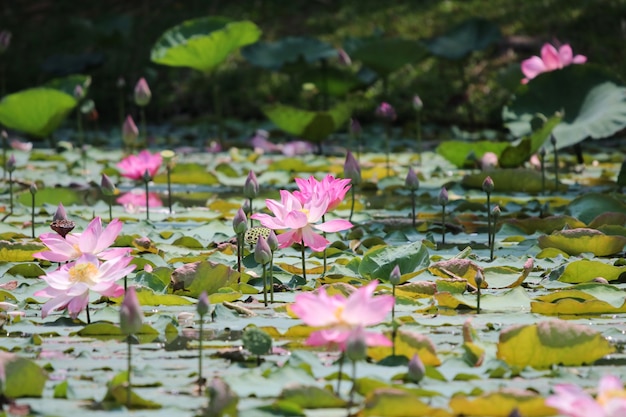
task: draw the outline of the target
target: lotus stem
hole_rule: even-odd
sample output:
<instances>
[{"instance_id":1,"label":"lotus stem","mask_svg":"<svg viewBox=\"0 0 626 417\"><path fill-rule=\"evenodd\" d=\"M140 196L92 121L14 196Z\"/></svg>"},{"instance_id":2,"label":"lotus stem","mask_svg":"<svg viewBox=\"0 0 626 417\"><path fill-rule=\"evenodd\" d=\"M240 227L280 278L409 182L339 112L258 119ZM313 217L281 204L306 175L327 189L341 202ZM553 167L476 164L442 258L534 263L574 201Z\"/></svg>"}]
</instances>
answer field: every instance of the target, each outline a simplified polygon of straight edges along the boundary
<instances>
[{"instance_id":1,"label":"lotus stem","mask_svg":"<svg viewBox=\"0 0 626 417\"><path fill-rule=\"evenodd\" d=\"M553 146L554 160L555 185L555 191L558 191L559 187L559 166L558 151L556 145L556 139L552 134L551 141Z\"/></svg>"},{"instance_id":2,"label":"lotus stem","mask_svg":"<svg viewBox=\"0 0 626 417\"><path fill-rule=\"evenodd\" d=\"M411 192L412 216L412 225L414 229L416 226L416 197L415 192L413 189Z\"/></svg>"},{"instance_id":3,"label":"lotus stem","mask_svg":"<svg viewBox=\"0 0 626 417\"><path fill-rule=\"evenodd\" d=\"M203 315L200 316L199 339L199 344L198 373L198 392L201 393L203 385L202 369L203 343L203 324L204 322Z\"/></svg>"},{"instance_id":4,"label":"lotus stem","mask_svg":"<svg viewBox=\"0 0 626 417\"><path fill-rule=\"evenodd\" d=\"M35 194L31 192L31 231L32 237L34 240L35 236Z\"/></svg>"},{"instance_id":5,"label":"lotus stem","mask_svg":"<svg viewBox=\"0 0 626 417\"><path fill-rule=\"evenodd\" d=\"M444 204L442 204L442 245L445 245L446 229L446 205Z\"/></svg>"},{"instance_id":6,"label":"lotus stem","mask_svg":"<svg viewBox=\"0 0 626 417\"><path fill-rule=\"evenodd\" d=\"M396 300L395 296L396 290L396 285L392 285L392 295L394 299L394 305L393 303L391 314L392 312L392 323L391 321L392 327L392 356L395 356L396 352L396 345L397 327L395 321L395 308Z\"/></svg>"},{"instance_id":7,"label":"lotus stem","mask_svg":"<svg viewBox=\"0 0 626 417\"><path fill-rule=\"evenodd\" d=\"M248 215L250 223L250 228L254 227L253 226L253 221L252 217L253 211L253 205L252 207L253 202L253 198L249 198L248 200L249 204L248 210L249 208Z\"/></svg>"},{"instance_id":8,"label":"lotus stem","mask_svg":"<svg viewBox=\"0 0 626 417\"><path fill-rule=\"evenodd\" d=\"M341 352L341 354L339 358L339 366L337 382L336 391L336 393L339 397L340 393L340 389L342 380L343 367L345 360L345 356L344 352Z\"/></svg>"},{"instance_id":9,"label":"lotus stem","mask_svg":"<svg viewBox=\"0 0 626 417\"><path fill-rule=\"evenodd\" d=\"M353 360L352 361L352 377L353 383L350 392L349 396L349 400L347 404L348 412L348 416L350 416L350 408L354 403L354 395L356 391L356 367L357 361Z\"/></svg>"},{"instance_id":10,"label":"lotus stem","mask_svg":"<svg viewBox=\"0 0 626 417\"><path fill-rule=\"evenodd\" d=\"M306 282L306 272L305 253L305 247L304 240L302 240L301 243L301 248L302 268L302 272L304 281Z\"/></svg>"},{"instance_id":11,"label":"lotus stem","mask_svg":"<svg viewBox=\"0 0 626 417\"><path fill-rule=\"evenodd\" d=\"M171 181L171 168L168 163L166 166L167 181L168 201L168 206L169 212L171 215L172 211L172 202Z\"/></svg>"},{"instance_id":12,"label":"lotus stem","mask_svg":"<svg viewBox=\"0 0 626 417\"><path fill-rule=\"evenodd\" d=\"M86 311L87 323L90 324L91 322L90 317L89 304L88 302L85 309Z\"/></svg>"},{"instance_id":13,"label":"lotus stem","mask_svg":"<svg viewBox=\"0 0 626 417\"><path fill-rule=\"evenodd\" d=\"M487 220L488 226L487 224L488 232L488 246L490 247L492 243L492 238L491 233L492 227L491 229L492 220L491 216L490 199L490 192L486 192L487 196Z\"/></svg>"},{"instance_id":14,"label":"lotus stem","mask_svg":"<svg viewBox=\"0 0 626 417\"><path fill-rule=\"evenodd\" d=\"M351 223L354 211L355 205L355 188L353 185L351 188L351 207L349 217L348 221L349 220Z\"/></svg>"},{"instance_id":15,"label":"lotus stem","mask_svg":"<svg viewBox=\"0 0 626 417\"><path fill-rule=\"evenodd\" d=\"M386 176L390 176L391 175L390 170L391 172L390 165L390 152L391 130L391 126L390 122L386 122L385 146L386 158Z\"/></svg>"},{"instance_id":16,"label":"lotus stem","mask_svg":"<svg viewBox=\"0 0 626 417\"><path fill-rule=\"evenodd\" d=\"M262 265L263 271L262 279L263 283L263 290L264 306L266 307L268 306L267 295L267 275L266 264L264 264Z\"/></svg>"},{"instance_id":17,"label":"lotus stem","mask_svg":"<svg viewBox=\"0 0 626 417\"><path fill-rule=\"evenodd\" d=\"M237 269L240 274L241 274L242 261L242 257L244 242L244 234L239 232L236 236L237 242Z\"/></svg>"},{"instance_id":18,"label":"lotus stem","mask_svg":"<svg viewBox=\"0 0 626 417\"><path fill-rule=\"evenodd\" d=\"M9 208L10 206L9 214L13 213L14 206L13 201L13 178L11 170L9 173L9 189L10 203Z\"/></svg>"},{"instance_id":19,"label":"lotus stem","mask_svg":"<svg viewBox=\"0 0 626 417\"><path fill-rule=\"evenodd\" d=\"M128 335L126 341L127 339L127 392L126 405L129 410L132 405L131 399L132 391L131 374L132 376L132 354L131 339L132 335Z\"/></svg>"},{"instance_id":20,"label":"lotus stem","mask_svg":"<svg viewBox=\"0 0 626 417\"><path fill-rule=\"evenodd\" d=\"M419 162L421 163L422 143L422 137L421 116L421 111L417 111L416 120L416 125L417 147L417 153Z\"/></svg>"},{"instance_id":21,"label":"lotus stem","mask_svg":"<svg viewBox=\"0 0 626 417\"><path fill-rule=\"evenodd\" d=\"M109 222L112 222L113 218L112 217L112 210L113 196L108 196L107 199L109 211Z\"/></svg>"},{"instance_id":22,"label":"lotus stem","mask_svg":"<svg viewBox=\"0 0 626 417\"><path fill-rule=\"evenodd\" d=\"M323 251L323 271L322 276L326 276L325 275L327 268L327 248L325 247ZM324 224L325 220L325 215L322 215L322 221ZM326 232L322 232L323 236L326 237Z\"/></svg>"},{"instance_id":23,"label":"lotus stem","mask_svg":"<svg viewBox=\"0 0 626 417\"><path fill-rule=\"evenodd\" d=\"M273 262L274 254L272 250L269 266L268 280L270 285L270 303L274 304L274 292L273 271Z\"/></svg>"},{"instance_id":24,"label":"lotus stem","mask_svg":"<svg viewBox=\"0 0 626 417\"><path fill-rule=\"evenodd\" d=\"M477 285L477 314L480 314L481 312L481 290L480 285Z\"/></svg>"},{"instance_id":25,"label":"lotus stem","mask_svg":"<svg viewBox=\"0 0 626 417\"><path fill-rule=\"evenodd\" d=\"M150 220L149 215L149 181L147 180L144 181L145 188L145 192L146 212L146 220L148 221Z\"/></svg>"}]
</instances>

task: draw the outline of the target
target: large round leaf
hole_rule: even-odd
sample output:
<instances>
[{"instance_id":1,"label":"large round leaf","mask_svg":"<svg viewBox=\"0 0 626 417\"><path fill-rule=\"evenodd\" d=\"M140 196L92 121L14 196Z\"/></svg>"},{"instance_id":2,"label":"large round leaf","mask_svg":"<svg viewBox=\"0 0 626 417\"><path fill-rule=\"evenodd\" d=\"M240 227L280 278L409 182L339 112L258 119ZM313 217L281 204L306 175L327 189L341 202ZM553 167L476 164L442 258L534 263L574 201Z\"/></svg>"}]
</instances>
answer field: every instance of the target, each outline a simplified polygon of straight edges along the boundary
<instances>
[{"instance_id":1,"label":"large round leaf","mask_svg":"<svg viewBox=\"0 0 626 417\"><path fill-rule=\"evenodd\" d=\"M488 20L480 18L470 18L451 29L448 33L426 41L426 45L428 49L433 55L447 59L454 60L462 59L474 51L482 50L501 39L501 34L500 29L493 23Z\"/></svg>"},{"instance_id":2,"label":"large round leaf","mask_svg":"<svg viewBox=\"0 0 626 417\"><path fill-rule=\"evenodd\" d=\"M24 132L43 139L48 136L57 128L76 105L77 101L70 95L56 89L48 88L33 88L14 93L4 97L0 102L0 123L9 128Z\"/></svg>"},{"instance_id":3,"label":"large round leaf","mask_svg":"<svg viewBox=\"0 0 626 417\"><path fill-rule=\"evenodd\" d=\"M342 103L327 111L311 111L280 104L266 106L262 110L271 121L277 126L284 131L307 140L319 142L327 138L333 132L343 125L347 121L351 114L351 106L346 103Z\"/></svg>"},{"instance_id":4,"label":"large round leaf","mask_svg":"<svg viewBox=\"0 0 626 417\"><path fill-rule=\"evenodd\" d=\"M306 82L313 83L322 94L326 94L337 97L342 97L350 92L366 86L367 84L360 79L358 75L347 69L342 69L334 67L327 67L322 69L318 68L310 68L302 74L302 79Z\"/></svg>"},{"instance_id":5,"label":"large round leaf","mask_svg":"<svg viewBox=\"0 0 626 417\"><path fill-rule=\"evenodd\" d=\"M352 59L361 61L364 65L384 77L406 65L418 62L426 56L427 52L421 43L417 41L397 38L386 38L384 39L377 39L361 43L351 54Z\"/></svg>"},{"instance_id":6,"label":"large round leaf","mask_svg":"<svg viewBox=\"0 0 626 417\"><path fill-rule=\"evenodd\" d=\"M75 89L79 84L83 90L85 97L87 94L92 81L91 76L79 74L74 74L64 77L60 78L56 78L47 82L44 86L45 87L53 88L64 92L70 95L74 96Z\"/></svg>"},{"instance_id":7,"label":"large round leaf","mask_svg":"<svg viewBox=\"0 0 626 417\"><path fill-rule=\"evenodd\" d=\"M287 37L274 42L259 42L245 47L241 50L242 55L252 64L256 66L272 70L280 70L287 64L292 64L301 61L311 63L325 58L329 58L337 56L337 50L330 44L314 38L304 37Z\"/></svg>"},{"instance_id":8,"label":"large round leaf","mask_svg":"<svg viewBox=\"0 0 626 417\"><path fill-rule=\"evenodd\" d=\"M512 103L503 109L503 118L507 127L516 136L527 134L530 130L530 121L538 113L549 115L559 111L564 111L563 120L552 132L557 141L557 148L573 145L589 137L595 139L606 138L626 127L626 88L620 86L605 72L589 64L573 65L563 69L542 74L532 80L525 86L520 86Z\"/></svg>"},{"instance_id":9,"label":"large round leaf","mask_svg":"<svg viewBox=\"0 0 626 417\"><path fill-rule=\"evenodd\" d=\"M156 63L170 66L185 67L193 68L206 73L212 70L223 62L232 52L237 50L241 47L255 42L259 39L261 31L255 24L249 21L232 22L228 19L220 17L204 17L183 22L162 34L153 47L151 53L151 60Z\"/></svg>"}]
</instances>

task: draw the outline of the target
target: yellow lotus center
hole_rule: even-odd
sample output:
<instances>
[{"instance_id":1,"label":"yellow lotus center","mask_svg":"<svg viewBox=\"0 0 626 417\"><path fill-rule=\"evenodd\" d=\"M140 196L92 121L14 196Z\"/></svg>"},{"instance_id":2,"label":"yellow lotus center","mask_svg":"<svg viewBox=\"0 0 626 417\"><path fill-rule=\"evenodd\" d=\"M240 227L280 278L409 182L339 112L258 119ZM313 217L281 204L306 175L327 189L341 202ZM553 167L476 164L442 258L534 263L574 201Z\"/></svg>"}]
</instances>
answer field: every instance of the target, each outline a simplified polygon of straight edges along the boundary
<instances>
[{"instance_id":1,"label":"yellow lotus center","mask_svg":"<svg viewBox=\"0 0 626 417\"><path fill-rule=\"evenodd\" d=\"M303 207L300 211L304 213L307 217L308 219L310 211L308 209L304 208Z\"/></svg>"},{"instance_id":2,"label":"yellow lotus center","mask_svg":"<svg viewBox=\"0 0 626 417\"><path fill-rule=\"evenodd\" d=\"M342 316L345 306L341 305L336 308L334 312L334 315L338 322L343 322L343 320Z\"/></svg>"},{"instance_id":3,"label":"yellow lotus center","mask_svg":"<svg viewBox=\"0 0 626 417\"><path fill-rule=\"evenodd\" d=\"M76 265L69 269L69 280L73 283L78 283L82 282L88 285L94 285L95 283L93 278L97 275L98 271L97 266L91 263L82 263Z\"/></svg>"},{"instance_id":4,"label":"yellow lotus center","mask_svg":"<svg viewBox=\"0 0 626 417\"><path fill-rule=\"evenodd\" d=\"M603 392L597 396L597 402L601 405L605 405L613 399L618 398L626 398L626 390L609 390Z\"/></svg>"}]
</instances>

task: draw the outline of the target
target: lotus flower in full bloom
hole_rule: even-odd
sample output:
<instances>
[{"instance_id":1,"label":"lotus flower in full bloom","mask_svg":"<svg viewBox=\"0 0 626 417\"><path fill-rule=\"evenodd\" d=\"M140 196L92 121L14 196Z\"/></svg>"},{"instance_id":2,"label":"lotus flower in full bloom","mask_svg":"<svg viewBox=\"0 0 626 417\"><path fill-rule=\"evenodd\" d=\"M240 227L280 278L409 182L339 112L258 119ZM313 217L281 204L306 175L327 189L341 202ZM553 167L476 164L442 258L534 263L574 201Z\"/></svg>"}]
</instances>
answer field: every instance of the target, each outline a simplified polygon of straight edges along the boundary
<instances>
[{"instance_id":1,"label":"lotus flower in full bloom","mask_svg":"<svg viewBox=\"0 0 626 417\"><path fill-rule=\"evenodd\" d=\"M105 296L118 297L124 294L124 288L115 282L134 270L134 265L128 266L133 257L124 255L102 262L95 255L86 253L80 256L76 261L64 265L60 268L41 277L49 286L34 293L35 296L52 298L42 306L42 317L45 318L51 311L67 308L72 318L76 318L80 312L86 308L89 302L89 292L93 291Z\"/></svg>"},{"instance_id":2,"label":"lotus flower in full bloom","mask_svg":"<svg viewBox=\"0 0 626 417\"><path fill-rule=\"evenodd\" d=\"M587 57L582 55L573 55L572 47L568 44L564 44L558 48L546 42L541 49L541 57L535 56L522 61L521 69L525 77L521 82L526 85L530 80L542 73L561 69L571 64L582 64L587 61Z\"/></svg>"},{"instance_id":3,"label":"lotus flower in full bloom","mask_svg":"<svg viewBox=\"0 0 626 417\"><path fill-rule=\"evenodd\" d=\"M312 176L307 179L297 178L294 180L300 189L292 193L301 203L305 203L316 195L328 195L329 201L327 211L331 211L337 207L341 202L350 188L350 179L339 179L329 174L321 182Z\"/></svg>"},{"instance_id":4,"label":"lotus flower in full bloom","mask_svg":"<svg viewBox=\"0 0 626 417\"><path fill-rule=\"evenodd\" d=\"M316 233L314 229L324 232L336 232L349 229L353 226L348 220L336 219L317 224L328 210L331 200L327 194L313 194L309 200L302 202L293 194L286 190L280 190L281 202L267 199L266 204L274 216L262 213L255 213L250 217L260 221L262 225L273 230L290 229L286 232L282 233L277 236L280 247L284 248L296 243L302 243L315 251L323 251L330 242L320 234Z\"/></svg>"},{"instance_id":5,"label":"lotus flower in full bloom","mask_svg":"<svg viewBox=\"0 0 626 417\"><path fill-rule=\"evenodd\" d=\"M129 155L116 165L118 167L122 176L135 180L143 180L146 170L151 178L154 178L162 163L162 157L160 153L151 154L149 150L143 150L137 155Z\"/></svg>"},{"instance_id":6,"label":"lotus flower in full bloom","mask_svg":"<svg viewBox=\"0 0 626 417\"><path fill-rule=\"evenodd\" d=\"M322 328L312 332L305 343L311 346L326 346L337 345L344 351L348 339L355 330L378 324L384 320L394 305L394 297L387 295L372 297L378 282L373 281L366 285L357 289L346 298L339 294L329 296L323 287L315 293L310 292L298 294L290 308L306 325ZM369 331L363 331L363 336L368 346L391 346L392 342L387 337L380 333Z\"/></svg>"},{"instance_id":7,"label":"lotus flower in full bloom","mask_svg":"<svg viewBox=\"0 0 626 417\"><path fill-rule=\"evenodd\" d=\"M559 413L569 417L621 417L626 416L626 391L618 377L610 375L605 375L599 382L597 397L595 399L588 393L578 386L571 384L562 384L556 385L554 389L555 394L546 399L546 404L551 407L557 409Z\"/></svg>"},{"instance_id":8,"label":"lotus flower in full bloom","mask_svg":"<svg viewBox=\"0 0 626 417\"><path fill-rule=\"evenodd\" d=\"M134 212L139 207L146 207L146 196L145 192L139 189L133 189L116 199L117 203L125 207L128 212ZM148 192L148 203L149 207L162 207L163 203L158 194L153 192Z\"/></svg>"},{"instance_id":9,"label":"lotus flower in full bloom","mask_svg":"<svg viewBox=\"0 0 626 417\"><path fill-rule=\"evenodd\" d=\"M101 259L108 260L128 255L132 248L110 248L121 231L123 224L119 219L115 219L103 230L101 217L96 217L89 224L85 230L81 233L69 233L64 238L56 232L51 233L47 233L40 235L40 241L47 246L49 250L36 253L33 255L35 258L47 260L51 262L65 262L77 259L84 254L89 254Z\"/></svg>"}]
</instances>

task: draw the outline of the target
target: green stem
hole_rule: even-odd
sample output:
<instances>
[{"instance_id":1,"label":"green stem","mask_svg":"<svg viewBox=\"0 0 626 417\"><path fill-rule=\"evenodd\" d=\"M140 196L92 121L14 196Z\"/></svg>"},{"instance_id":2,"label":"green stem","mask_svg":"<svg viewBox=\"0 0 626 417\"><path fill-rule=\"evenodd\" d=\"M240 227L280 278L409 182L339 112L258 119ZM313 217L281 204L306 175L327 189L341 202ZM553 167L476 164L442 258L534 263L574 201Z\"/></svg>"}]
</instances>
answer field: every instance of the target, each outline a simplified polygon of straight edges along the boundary
<instances>
[{"instance_id":1,"label":"green stem","mask_svg":"<svg viewBox=\"0 0 626 417\"><path fill-rule=\"evenodd\" d=\"M355 205L355 188L353 185L351 188L351 207L350 211L349 220L351 222L354 211Z\"/></svg>"},{"instance_id":2,"label":"green stem","mask_svg":"<svg viewBox=\"0 0 626 417\"><path fill-rule=\"evenodd\" d=\"M111 223L112 219L112 210L113 196L110 196L106 199L108 200L109 212L109 220Z\"/></svg>"},{"instance_id":3,"label":"green stem","mask_svg":"<svg viewBox=\"0 0 626 417\"><path fill-rule=\"evenodd\" d=\"M198 371L198 392L201 394L204 383L202 375L202 367L203 345L203 315L200 316L199 340L199 348Z\"/></svg>"},{"instance_id":4,"label":"green stem","mask_svg":"<svg viewBox=\"0 0 626 417\"><path fill-rule=\"evenodd\" d=\"M253 199L251 198L248 199L249 204L249 208L248 213L250 224L250 228L254 227L253 226L253 221L252 217L253 211L252 202L253 204Z\"/></svg>"},{"instance_id":5,"label":"green stem","mask_svg":"<svg viewBox=\"0 0 626 417\"><path fill-rule=\"evenodd\" d=\"M481 292L480 285L478 285L477 292L477 314L480 314L481 312Z\"/></svg>"},{"instance_id":6,"label":"green stem","mask_svg":"<svg viewBox=\"0 0 626 417\"><path fill-rule=\"evenodd\" d=\"M34 240L35 236L35 194L31 194L31 227L32 237Z\"/></svg>"},{"instance_id":7,"label":"green stem","mask_svg":"<svg viewBox=\"0 0 626 417\"><path fill-rule=\"evenodd\" d=\"M306 282L306 272L305 253L305 249L304 240L302 240L301 243L301 248L302 268L302 272L304 281Z\"/></svg>"},{"instance_id":8,"label":"green stem","mask_svg":"<svg viewBox=\"0 0 626 417\"><path fill-rule=\"evenodd\" d=\"M417 144L417 151L418 159L421 164L422 143L422 138L421 117L421 111L417 112L416 122Z\"/></svg>"},{"instance_id":9,"label":"green stem","mask_svg":"<svg viewBox=\"0 0 626 417\"><path fill-rule=\"evenodd\" d=\"M446 204L442 205L442 245L445 245L446 229L446 216L445 205Z\"/></svg>"},{"instance_id":10,"label":"green stem","mask_svg":"<svg viewBox=\"0 0 626 417\"><path fill-rule=\"evenodd\" d=\"M87 323L89 324L91 323L89 307L89 304L87 304L86 307L86 311Z\"/></svg>"},{"instance_id":11,"label":"green stem","mask_svg":"<svg viewBox=\"0 0 626 417\"><path fill-rule=\"evenodd\" d=\"M411 191L411 195L412 211L412 225L415 229L416 225L416 198L415 191Z\"/></svg>"},{"instance_id":12,"label":"green stem","mask_svg":"<svg viewBox=\"0 0 626 417\"><path fill-rule=\"evenodd\" d=\"M266 264L264 264L262 265L263 271L262 279L263 283L263 290L264 306L266 307L268 306L267 297L267 279L266 268Z\"/></svg>"},{"instance_id":13,"label":"green stem","mask_svg":"<svg viewBox=\"0 0 626 417\"><path fill-rule=\"evenodd\" d=\"M342 380L343 367L345 360L345 354L342 352L339 359L339 366L338 377L337 382L336 393L339 397L340 393L340 389Z\"/></svg>"},{"instance_id":14,"label":"green stem","mask_svg":"<svg viewBox=\"0 0 626 417\"><path fill-rule=\"evenodd\" d=\"M350 416L350 408L354 403L354 395L356 391L356 361L352 361L352 378L353 382L352 387L350 391L349 397L349 401L347 405L348 409L348 417Z\"/></svg>"},{"instance_id":15,"label":"green stem","mask_svg":"<svg viewBox=\"0 0 626 417\"><path fill-rule=\"evenodd\" d=\"M541 191L542 195L546 195L546 189L545 187L546 183L545 166L545 155L541 154L540 155L540 163L542 180L541 183Z\"/></svg>"},{"instance_id":16,"label":"green stem","mask_svg":"<svg viewBox=\"0 0 626 417\"><path fill-rule=\"evenodd\" d=\"M10 213L14 212L13 211L14 206L13 205L13 185L12 172L9 172L9 185L10 203Z\"/></svg>"},{"instance_id":17,"label":"green stem","mask_svg":"<svg viewBox=\"0 0 626 417\"><path fill-rule=\"evenodd\" d=\"M487 212L488 232L488 245L490 246L492 241L491 230L491 218L490 199L490 194L491 193L487 192Z\"/></svg>"},{"instance_id":18,"label":"green stem","mask_svg":"<svg viewBox=\"0 0 626 417\"><path fill-rule=\"evenodd\" d=\"M322 276L325 276L326 271L327 267L327 249L325 246L323 253L323 271ZM322 221L324 224L325 220L325 215L322 215ZM326 232L321 232L325 239L326 237Z\"/></svg>"},{"instance_id":19,"label":"green stem","mask_svg":"<svg viewBox=\"0 0 626 417\"><path fill-rule=\"evenodd\" d=\"M274 301L274 291L273 270L273 262L274 254L272 251L272 253L269 266L269 275L268 279L270 286L270 301L273 305Z\"/></svg>"},{"instance_id":20,"label":"green stem","mask_svg":"<svg viewBox=\"0 0 626 417\"><path fill-rule=\"evenodd\" d=\"M396 341L397 331L395 321L395 298L396 286L392 284L392 295L394 298L394 303L392 309L392 356L395 356L396 352Z\"/></svg>"},{"instance_id":21,"label":"green stem","mask_svg":"<svg viewBox=\"0 0 626 417\"><path fill-rule=\"evenodd\" d=\"M172 211L172 202L171 181L171 169L169 165L169 163L166 167L167 176L167 180L168 200L168 204L169 212L171 215Z\"/></svg>"},{"instance_id":22,"label":"green stem","mask_svg":"<svg viewBox=\"0 0 626 417\"><path fill-rule=\"evenodd\" d=\"M146 211L146 220L149 221L149 181L144 181L145 185L145 193Z\"/></svg>"},{"instance_id":23,"label":"green stem","mask_svg":"<svg viewBox=\"0 0 626 417\"><path fill-rule=\"evenodd\" d=\"M132 335L127 336L127 392L126 405L129 410L132 404L131 402L132 388L131 380L132 368L132 358L131 339Z\"/></svg>"},{"instance_id":24,"label":"green stem","mask_svg":"<svg viewBox=\"0 0 626 417\"><path fill-rule=\"evenodd\" d=\"M236 237L237 241L237 270L241 275L242 258L243 242L244 238L244 234L242 233L238 233Z\"/></svg>"}]
</instances>

